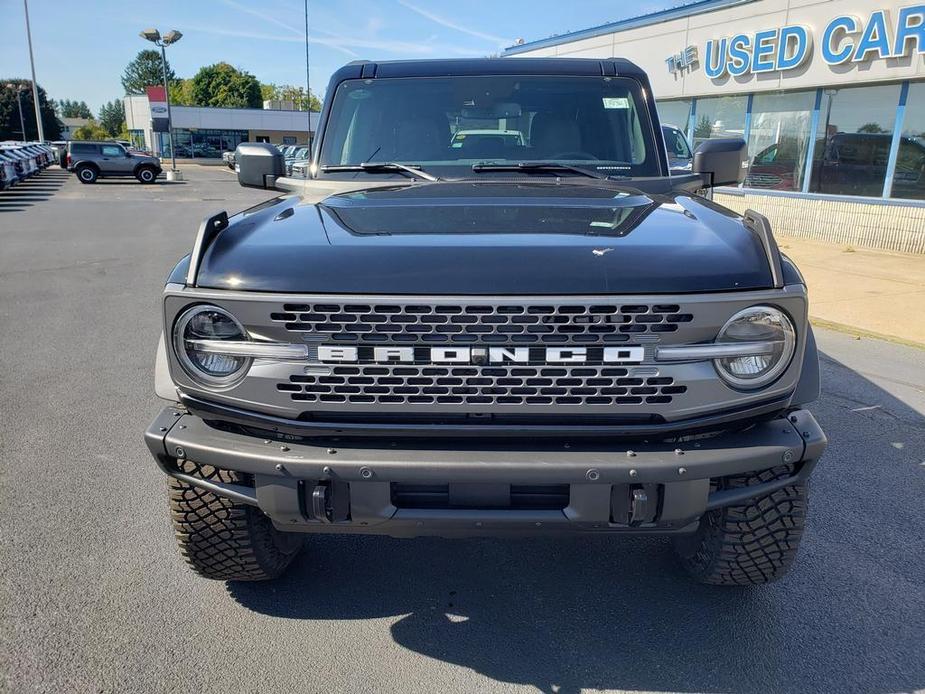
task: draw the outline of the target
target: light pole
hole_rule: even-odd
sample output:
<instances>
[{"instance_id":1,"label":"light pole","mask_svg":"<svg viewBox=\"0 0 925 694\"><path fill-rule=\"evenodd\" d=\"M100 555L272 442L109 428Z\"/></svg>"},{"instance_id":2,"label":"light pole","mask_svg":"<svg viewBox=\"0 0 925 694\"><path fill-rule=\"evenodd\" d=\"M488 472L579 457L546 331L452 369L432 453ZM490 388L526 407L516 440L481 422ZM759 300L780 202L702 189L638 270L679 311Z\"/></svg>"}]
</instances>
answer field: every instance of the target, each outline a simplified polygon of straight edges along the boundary
<instances>
[{"instance_id":1,"label":"light pole","mask_svg":"<svg viewBox=\"0 0 925 694\"><path fill-rule=\"evenodd\" d=\"M24 0L25 19L32 77L32 88L35 114L36 118L38 138L38 142L44 142L44 133L40 110L39 96L37 86L32 46L28 9L28 1Z\"/></svg>"},{"instance_id":2,"label":"light pole","mask_svg":"<svg viewBox=\"0 0 925 694\"><path fill-rule=\"evenodd\" d=\"M23 90L21 85L12 83L8 83L5 88L15 90L16 94L21 128L22 140L25 142L26 138L21 100L21 95Z\"/></svg>"},{"instance_id":3,"label":"light pole","mask_svg":"<svg viewBox=\"0 0 925 694\"><path fill-rule=\"evenodd\" d=\"M161 50L163 82L167 110L168 130L168 139L171 151L172 165L172 172L175 177L177 173L176 164L175 149L173 136L172 119L167 76L165 47L179 41L182 36L181 32L174 30L170 31L162 37L157 29L146 29L139 33L141 37L159 46Z\"/></svg>"}]
</instances>

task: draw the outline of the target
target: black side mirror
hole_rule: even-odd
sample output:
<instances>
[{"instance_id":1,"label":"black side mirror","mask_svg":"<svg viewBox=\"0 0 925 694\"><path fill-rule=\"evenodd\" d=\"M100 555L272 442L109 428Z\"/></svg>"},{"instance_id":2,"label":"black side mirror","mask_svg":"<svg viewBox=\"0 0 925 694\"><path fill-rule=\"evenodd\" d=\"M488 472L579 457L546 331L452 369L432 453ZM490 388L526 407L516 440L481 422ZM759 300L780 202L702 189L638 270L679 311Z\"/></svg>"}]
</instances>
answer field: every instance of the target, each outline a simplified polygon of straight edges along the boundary
<instances>
[{"instance_id":1,"label":"black side mirror","mask_svg":"<svg viewBox=\"0 0 925 694\"><path fill-rule=\"evenodd\" d=\"M692 169L694 173L703 174L708 187L738 185L744 181L748 170L747 144L743 139L733 138L726 139L711 139L700 144L694 152Z\"/></svg>"},{"instance_id":2,"label":"black side mirror","mask_svg":"<svg viewBox=\"0 0 925 694\"><path fill-rule=\"evenodd\" d=\"M284 160L282 154L274 145L265 143L240 143L235 150L235 162L238 173L238 181L241 186L265 189L274 189L276 178L282 177L285 172Z\"/></svg>"}]
</instances>

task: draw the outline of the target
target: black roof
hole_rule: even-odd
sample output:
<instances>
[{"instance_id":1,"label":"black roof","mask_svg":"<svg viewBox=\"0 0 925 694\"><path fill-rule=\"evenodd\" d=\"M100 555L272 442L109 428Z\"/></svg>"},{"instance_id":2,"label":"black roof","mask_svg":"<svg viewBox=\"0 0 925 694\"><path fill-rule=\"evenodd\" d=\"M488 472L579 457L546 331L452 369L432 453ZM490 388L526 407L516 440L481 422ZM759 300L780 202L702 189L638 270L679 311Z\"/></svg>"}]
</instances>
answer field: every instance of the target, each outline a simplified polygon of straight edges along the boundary
<instances>
[{"instance_id":1,"label":"black roof","mask_svg":"<svg viewBox=\"0 0 925 694\"><path fill-rule=\"evenodd\" d=\"M458 59L371 61L354 61L335 72L331 79L333 85L345 79L401 77L423 77L469 75L565 75L588 76L627 76L646 80L645 72L630 61L620 58L596 59L574 58L481 58L477 59Z\"/></svg>"}]
</instances>

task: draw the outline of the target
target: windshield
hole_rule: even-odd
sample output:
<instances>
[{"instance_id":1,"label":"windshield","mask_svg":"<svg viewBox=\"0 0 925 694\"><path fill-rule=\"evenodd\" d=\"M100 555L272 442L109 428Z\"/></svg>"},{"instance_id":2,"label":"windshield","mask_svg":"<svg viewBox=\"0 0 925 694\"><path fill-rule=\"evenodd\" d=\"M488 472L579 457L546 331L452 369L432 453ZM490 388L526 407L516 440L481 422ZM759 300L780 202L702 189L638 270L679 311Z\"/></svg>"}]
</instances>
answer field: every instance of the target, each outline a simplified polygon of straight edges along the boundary
<instances>
[{"instance_id":1,"label":"windshield","mask_svg":"<svg viewBox=\"0 0 925 694\"><path fill-rule=\"evenodd\" d=\"M669 157L680 159L692 159L692 154L684 136L677 128L666 126L662 129Z\"/></svg>"},{"instance_id":2,"label":"windshield","mask_svg":"<svg viewBox=\"0 0 925 694\"><path fill-rule=\"evenodd\" d=\"M440 174L441 170L481 163L555 162L572 164L610 176L659 176L659 166L643 98L637 82L623 77L498 76L398 78L344 81L338 86L322 145L320 165L353 165L378 162L409 163Z\"/></svg>"}]
</instances>

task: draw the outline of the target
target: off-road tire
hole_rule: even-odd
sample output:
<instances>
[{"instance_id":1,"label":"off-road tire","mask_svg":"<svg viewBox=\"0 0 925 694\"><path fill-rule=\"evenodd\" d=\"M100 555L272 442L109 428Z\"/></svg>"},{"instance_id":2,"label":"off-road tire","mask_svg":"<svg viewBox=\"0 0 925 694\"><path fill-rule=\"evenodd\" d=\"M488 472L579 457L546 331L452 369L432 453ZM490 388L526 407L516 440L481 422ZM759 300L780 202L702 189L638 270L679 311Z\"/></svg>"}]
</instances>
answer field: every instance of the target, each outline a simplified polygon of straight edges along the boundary
<instances>
[{"instance_id":1,"label":"off-road tire","mask_svg":"<svg viewBox=\"0 0 925 694\"><path fill-rule=\"evenodd\" d=\"M709 511L702 517L697 531L690 535L675 537L674 544L683 566L699 582L707 584L745 586L769 583L786 575L794 561L804 528L808 501L808 491L805 484L788 486L740 505L731 506ZM738 489L794 475L793 466L785 465L758 472L724 478L710 489Z\"/></svg>"},{"instance_id":2,"label":"off-road tire","mask_svg":"<svg viewBox=\"0 0 925 694\"><path fill-rule=\"evenodd\" d=\"M78 180L84 184L90 184L95 183L99 175L99 171L95 166L89 165L79 165L75 170Z\"/></svg>"},{"instance_id":3,"label":"off-road tire","mask_svg":"<svg viewBox=\"0 0 925 694\"><path fill-rule=\"evenodd\" d=\"M303 539L298 534L280 532L274 528L270 519L256 507L239 503L169 477L168 487L171 517L180 553L191 567L202 577L219 580L258 581L276 578L286 569L301 549ZM185 473L211 481L245 485L248 480L241 474L187 461L179 461L180 468Z\"/></svg>"},{"instance_id":4,"label":"off-road tire","mask_svg":"<svg viewBox=\"0 0 925 694\"><path fill-rule=\"evenodd\" d=\"M135 176L138 181L144 184L151 184L156 182L157 176L157 171L152 166L140 166L135 173Z\"/></svg>"}]
</instances>

